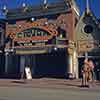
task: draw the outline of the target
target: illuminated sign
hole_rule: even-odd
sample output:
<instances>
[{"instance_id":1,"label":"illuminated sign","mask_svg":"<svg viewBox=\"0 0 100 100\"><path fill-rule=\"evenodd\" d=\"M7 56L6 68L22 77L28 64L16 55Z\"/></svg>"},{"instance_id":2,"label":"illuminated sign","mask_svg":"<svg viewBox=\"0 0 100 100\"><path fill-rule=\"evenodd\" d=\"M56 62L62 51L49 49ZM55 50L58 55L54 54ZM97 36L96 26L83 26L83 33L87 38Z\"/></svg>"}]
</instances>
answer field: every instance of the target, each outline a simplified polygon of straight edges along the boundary
<instances>
[{"instance_id":1,"label":"illuminated sign","mask_svg":"<svg viewBox=\"0 0 100 100\"><path fill-rule=\"evenodd\" d=\"M26 29L20 30L22 31L18 31L15 33L11 33L10 36L11 37L13 41L13 45L16 47L24 47L22 46L26 47L24 46L29 47L30 47L34 45L39 45L37 46L44 45L45 45L46 42L49 42L47 41L51 39L59 33L55 30L48 27L42 27L44 26L40 27L33 27Z\"/></svg>"},{"instance_id":2,"label":"illuminated sign","mask_svg":"<svg viewBox=\"0 0 100 100\"><path fill-rule=\"evenodd\" d=\"M13 40L14 41L19 41L17 42L22 41L43 41L51 39L52 37L57 35L58 33L56 30L48 28L49 27L31 27L33 28L26 29L20 32L16 33L11 33L10 36Z\"/></svg>"},{"instance_id":3,"label":"illuminated sign","mask_svg":"<svg viewBox=\"0 0 100 100\"><path fill-rule=\"evenodd\" d=\"M22 32L16 34L16 38L28 38L31 37L29 38L36 36L49 36L50 35L49 32L46 31L42 29L36 28L30 28L32 29L28 29Z\"/></svg>"}]
</instances>

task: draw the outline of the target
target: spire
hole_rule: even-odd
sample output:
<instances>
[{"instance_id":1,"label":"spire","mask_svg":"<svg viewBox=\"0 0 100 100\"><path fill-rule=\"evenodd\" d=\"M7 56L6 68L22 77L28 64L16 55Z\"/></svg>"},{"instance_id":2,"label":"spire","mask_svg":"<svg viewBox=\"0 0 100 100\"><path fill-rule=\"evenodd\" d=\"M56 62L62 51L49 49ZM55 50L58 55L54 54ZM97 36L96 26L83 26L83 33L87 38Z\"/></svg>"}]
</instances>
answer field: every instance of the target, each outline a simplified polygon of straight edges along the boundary
<instances>
[{"instance_id":1,"label":"spire","mask_svg":"<svg viewBox=\"0 0 100 100\"><path fill-rule=\"evenodd\" d=\"M90 11L89 0L86 0L86 9L87 15Z\"/></svg>"}]
</instances>

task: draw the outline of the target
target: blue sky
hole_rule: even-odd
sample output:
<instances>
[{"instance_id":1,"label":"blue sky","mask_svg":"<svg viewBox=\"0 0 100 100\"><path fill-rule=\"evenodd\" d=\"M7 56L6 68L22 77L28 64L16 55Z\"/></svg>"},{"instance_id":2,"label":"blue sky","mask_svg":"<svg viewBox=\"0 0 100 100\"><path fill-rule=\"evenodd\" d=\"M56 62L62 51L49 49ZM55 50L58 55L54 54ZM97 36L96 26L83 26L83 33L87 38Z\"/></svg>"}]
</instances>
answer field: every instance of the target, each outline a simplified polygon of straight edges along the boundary
<instances>
[{"instance_id":1,"label":"blue sky","mask_svg":"<svg viewBox=\"0 0 100 100\"><path fill-rule=\"evenodd\" d=\"M8 8L13 8L21 6L22 3L26 1L28 4L28 5L32 5L39 4L43 2L43 0L0 0L0 9L2 9L4 5L7 5ZM92 3L89 4L91 4L91 8L96 17L100 19L100 10L99 12L100 6L100 0L88 0ZM78 5L80 7L81 15L84 10L86 5L86 0L76 0ZM62 0L48 0L48 2L57 2ZM1 19L3 17L1 13L0 16Z\"/></svg>"},{"instance_id":2,"label":"blue sky","mask_svg":"<svg viewBox=\"0 0 100 100\"><path fill-rule=\"evenodd\" d=\"M89 0L90 4L90 8L91 8L95 16L99 19L100 19L100 0ZM80 8L81 12L81 14L84 10L86 6L86 0L77 0L77 2Z\"/></svg>"}]
</instances>

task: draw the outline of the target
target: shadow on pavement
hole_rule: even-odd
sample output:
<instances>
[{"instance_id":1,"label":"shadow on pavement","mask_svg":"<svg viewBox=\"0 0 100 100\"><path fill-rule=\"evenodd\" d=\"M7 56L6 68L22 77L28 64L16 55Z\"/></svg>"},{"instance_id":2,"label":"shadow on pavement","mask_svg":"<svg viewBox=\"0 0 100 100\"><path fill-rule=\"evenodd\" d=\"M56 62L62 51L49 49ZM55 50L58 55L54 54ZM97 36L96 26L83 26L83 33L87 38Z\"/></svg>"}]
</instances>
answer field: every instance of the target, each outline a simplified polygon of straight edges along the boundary
<instances>
[{"instance_id":1,"label":"shadow on pavement","mask_svg":"<svg viewBox=\"0 0 100 100\"><path fill-rule=\"evenodd\" d=\"M15 83L24 84L27 82L23 81L17 80L19 81L14 80L16 81L11 81L11 83Z\"/></svg>"},{"instance_id":2,"label":"shadow on pavement","mask_svg":"<svg viewBox=\"0 0 100 100\"><path fill-rule=\"evenodd\" d=\"M59 85L63 85L75 87L81 87L81 85L77 84L72 83L74 84L68 83L63 83Z\"/></svg>"},{"instance_id":3,"label":"shadow on pavement","mask_svg":"<svg viewBox=\"0 0 100 100\"><path fill-rule=\"evenodd\" d=\"M0 100L7 100L5 99L4 99L0 98Z\"/></svg>"}]
</instances>

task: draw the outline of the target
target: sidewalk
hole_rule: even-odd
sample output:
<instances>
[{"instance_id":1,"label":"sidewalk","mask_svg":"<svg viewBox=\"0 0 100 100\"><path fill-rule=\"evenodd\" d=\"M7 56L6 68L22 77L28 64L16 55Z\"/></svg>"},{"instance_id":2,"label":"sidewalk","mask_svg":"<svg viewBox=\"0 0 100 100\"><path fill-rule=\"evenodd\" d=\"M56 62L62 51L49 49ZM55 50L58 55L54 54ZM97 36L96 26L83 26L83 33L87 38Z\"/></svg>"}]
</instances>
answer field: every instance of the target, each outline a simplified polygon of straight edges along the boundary
<instances>
[{"instance_id":1,"label":"sidewalk","mask_svg":"<svg viewBox=\"0 0 100 100\"><path fill-rule=\"evenodd\" d=\"M0 87L25 87L40 88L55 88L58 89L56 88L60 89L75 88L80 88L81 84L81 80L72 80L60 79L46 78L41 78L39 79L26 80L22 80L21 78L21 80L7 79L0 79ZM93 82L92 86L100 89L100 82L99 81L94 83Z\"/></svg>"}]
</instances>

